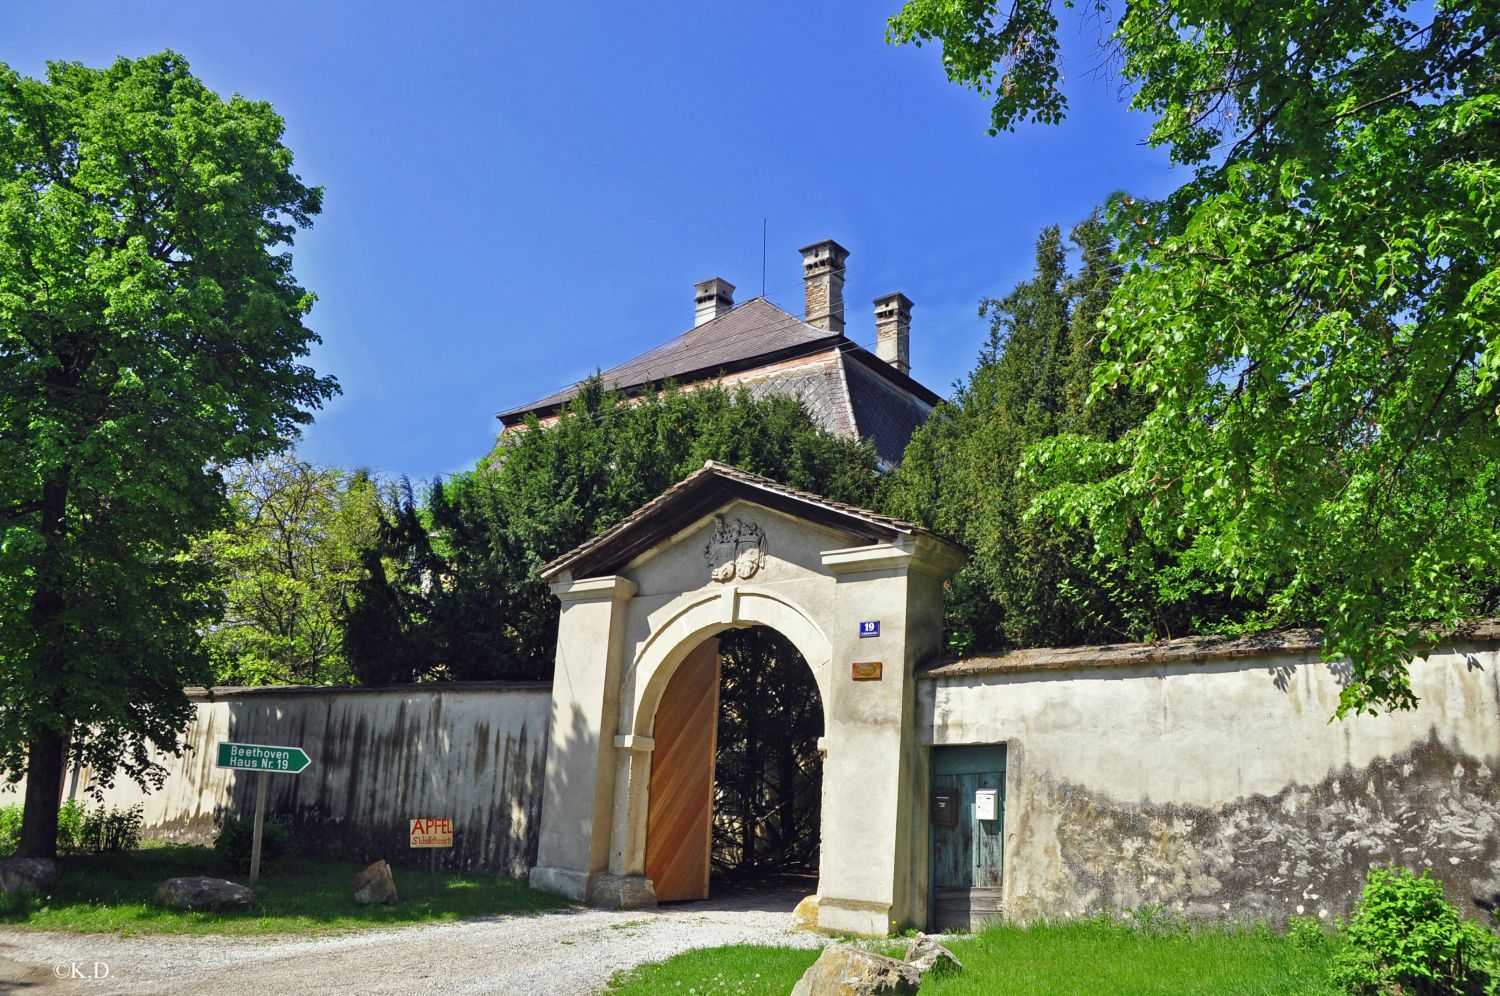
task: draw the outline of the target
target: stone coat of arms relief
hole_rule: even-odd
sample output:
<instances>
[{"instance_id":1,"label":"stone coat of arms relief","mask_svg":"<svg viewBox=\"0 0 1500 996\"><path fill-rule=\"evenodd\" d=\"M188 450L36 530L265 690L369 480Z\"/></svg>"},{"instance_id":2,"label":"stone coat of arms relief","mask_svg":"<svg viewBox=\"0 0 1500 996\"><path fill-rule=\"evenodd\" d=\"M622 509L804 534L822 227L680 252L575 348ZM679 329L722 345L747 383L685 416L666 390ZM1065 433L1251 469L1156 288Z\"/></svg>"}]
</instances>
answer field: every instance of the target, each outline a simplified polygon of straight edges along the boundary
<instances>
[{"instance_id":1,"label":"stone coat of arms relief","mask_svg":"<svg viewBox=\"0 0 1500 996\"><path fill-rule=\"evenodd\" d=\"M739 519L728 521L723 516L716 516L714 529L704 550L712 580L723 583L736 579L747 580L756 574L764 564L766 539L764 530L758 524Z\"/></svg>"}]
</instances>

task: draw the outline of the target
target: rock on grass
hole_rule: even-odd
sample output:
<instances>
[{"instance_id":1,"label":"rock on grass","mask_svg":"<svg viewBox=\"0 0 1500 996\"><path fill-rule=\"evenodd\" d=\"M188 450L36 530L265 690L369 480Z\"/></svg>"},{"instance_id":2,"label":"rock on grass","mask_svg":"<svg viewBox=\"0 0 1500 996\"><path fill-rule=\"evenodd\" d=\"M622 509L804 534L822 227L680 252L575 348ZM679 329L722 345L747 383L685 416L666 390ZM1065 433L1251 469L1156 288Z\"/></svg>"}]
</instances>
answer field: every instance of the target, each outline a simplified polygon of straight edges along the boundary
<instances>
[{"instance_id":1,"label":"rock on grass","mask_svg":"<svg viewBox=\"0 0 1500 996\"><path fill-rule=\"evenodd\" d=\"M252 908L256 903L256 893L247 887L226 880L206 877L180 877L166 880L158 889L153 899L154 904L180 910L204 911L241 910Z\"/></svg>"},{"instance_id":2,"label":"rock on grass","mask_svg":"<svg viewBox=\"0 0 1500 996\"><path fill-rule=\"evenodd\" d=\"M50 894L57 883L58 871L56 862L48 859L30 858L14 858L0 862L0 894L16 895Z\"/></svg>"}]
</instances>

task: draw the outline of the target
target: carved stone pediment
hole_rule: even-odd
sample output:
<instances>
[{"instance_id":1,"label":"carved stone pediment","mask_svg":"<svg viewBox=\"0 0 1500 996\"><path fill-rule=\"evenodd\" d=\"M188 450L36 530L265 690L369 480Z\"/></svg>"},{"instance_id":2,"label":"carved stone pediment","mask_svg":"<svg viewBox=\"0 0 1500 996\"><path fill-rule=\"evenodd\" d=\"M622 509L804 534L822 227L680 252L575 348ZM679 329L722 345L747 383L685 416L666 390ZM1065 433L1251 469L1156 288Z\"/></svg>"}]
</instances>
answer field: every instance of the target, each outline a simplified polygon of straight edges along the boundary
<instances>
[{"instance_id":1,"label":"carved stone pediment","mask_svg":"<svg viewBox=\"0 0 1500 996\"><path fill-rule=\"evenodd\" d=\"M736 579L746 580L754 576L764 564L766 539L764 529L756 523L740 519L729 521L721 516L715 516L715 525L704 551L712 580L723 583Z\"/></svg>"}]
</instances>

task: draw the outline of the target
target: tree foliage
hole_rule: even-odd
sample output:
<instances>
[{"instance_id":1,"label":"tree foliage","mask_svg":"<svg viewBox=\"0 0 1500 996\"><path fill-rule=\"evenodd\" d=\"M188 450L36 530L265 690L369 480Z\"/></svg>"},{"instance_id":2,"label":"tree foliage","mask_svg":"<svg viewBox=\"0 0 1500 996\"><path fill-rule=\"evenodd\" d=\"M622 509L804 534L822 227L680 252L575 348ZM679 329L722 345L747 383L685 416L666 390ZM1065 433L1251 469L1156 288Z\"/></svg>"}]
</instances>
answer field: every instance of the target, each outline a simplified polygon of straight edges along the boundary
<instances>
[{"instance_id":1,"label":"tree foliage","mask_svg":"<svg viewBox=\"0 0 1500 996\"><path fill-rule=\"evenodd\" d=\"M394 500L379 509L375 541L361 550L361 571L345 621L343 648L352 674L360 683L376 685L405 683L431 677L448 678L478 676L460 674L445 666L433 604L442 598L446 567L435 553L426 518L421 513L409 482L403 479ZM483 628L490 624L487 612L503 611L502 606L474 604L474 615L461 621L461 625Z\"/></svg>"},{"instance_id":2,"label":"tree foliage","mask_svg":"<svg viewBox=\"0 0 1500 996\"><path fill-rule=\"evenodd\" d=\"M1139 424L1151 407L1145 395L1122 388L1088 403L1094 367L1099 359L1097 321L1119 277L1111 244L1098 218L1089 218L1070 233L1080 264L1071 276L1060 230L1050 226L1037 240L1034 274L1003 298L982 301L979 314L990 319L990 334L974 370L915 436L899 469L885 482L883 499L888 508L963 541L973 553L950 587L948 614L949 644L956 653L1173 636L1216 620L1232 607L1198 576L1177 571L1146 544L1132 544L1121 553L1102 557L1088 532L1055 516L1030 514L1039 490L1020 473L1028 447L1066 432L1112 441Z\"/></svg>"},{"instance_id":3,"label":"tree foliage","mask_svg":"<svg viewBox=\"0 0 1500 996\"><path fill-rule=\"evenodd\" d=\"M207 536L198 553L219 567L226 608L224 618L207 632L205 641L218 685L337 684L352 680L343 649L346 622L357 586L367 575L366 556L379 545L385 509L381 487L369 474L316 466L284 453L236 464L226 474L234 518L232 524Z\"/></svg>"},{"instance_id":4,"label":"tree foliage","mask_svg":"<svg viewBox=\"0 0 1500 996\"><path fill-rule=\"evenodd\" d=\"M534 679L551 677L559 608L538 572L542 565L611 525L712 459L838 499L869 505L875 485L875 457L869 445L840 439L819 427L799 402L788 398L752 399L748 394L712 386L629 399L609 391L596 379L589 381L556 422L544 427L535 422L502 438L494 453L473 471L433 485L427 503L427 523L413 506L389 523L386 542L358 599L358 626L351 620L348 649L351 664L365 680L408 681L424 675L452 679L507 678Z\"/></svg>"},{"instance_id":5,"label":"tree foliage","mask_svg":"<svg viewBox=\"0 0 1500 996\"><path fill-rule=\"evenodd\" d=\"M1348 657L1354 668L1339 711L1413 705L1407 665L1434 634L1496 609L1496 569L1500 564L1500 342L1500 280L1495 261L1500 239L1500 8L1485 2L1252 4L1164 0L1125 7L1111 38L1134 107L1154 116L1151 140L1193 171L1190 181L1159 203L1116 199L1110 219L1128 267L1105 313L1096 391L1129 384L1156 402L1142 424L1118 440L1064 435L1034 454L1033 472L1057 485L1044 502L1050 513L1089 523L1102 547L1122 550L1134 523L1155 546L1218 573L1239 597L1267 606L1254 624L1313 623L1323 626L1325 658ZM894 40L940 39L950 75L992 97L998 127L1064 108L1055 74L1055 23L1043 4L912 0L891 23ZM1008 38L1043 56L1028 61L1001 47Z\"/></svg>"},{"instance_id":6,"label":"tree foliage","mask_svg":"<svg viewBox=\"0 0 1500 996\"><path fill-rule=\"evenodd\" d=\"M215 467L281 448L336 386L298 362L317 339L303 322L313 298L293 278L288 246L320 207L320 193L293 174L280 118L264 103L215 95L172 52L97 69L55 62L41 81L0 66L0 685L0 764L11 778L28 775L21 854L49 857L55 847L59 783L67 751L106 780L119 768L140 780L153 776L152 748L174 751L190 709L182 688L208 677L200 634L221 609L208 564L190 555L194 539L228 522L225 486Z\"/></svg>"}]
</instances>

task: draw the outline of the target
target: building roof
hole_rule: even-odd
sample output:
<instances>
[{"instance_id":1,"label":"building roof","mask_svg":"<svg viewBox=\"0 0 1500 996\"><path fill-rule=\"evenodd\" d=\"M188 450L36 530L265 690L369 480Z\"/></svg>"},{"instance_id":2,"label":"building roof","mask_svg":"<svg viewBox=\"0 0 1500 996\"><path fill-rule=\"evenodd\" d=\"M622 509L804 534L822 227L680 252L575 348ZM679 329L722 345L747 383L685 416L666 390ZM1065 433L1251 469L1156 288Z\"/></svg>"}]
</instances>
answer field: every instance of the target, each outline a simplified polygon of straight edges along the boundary
<instances>
[{"instance_id":1,"label":"building roof","mask_svg":"<svg viewBox=\"0 0 1500 996\"><path fill-rule=\"evenodd\" d=\"M601 533L542 567L541 577L550 580L568 569L576 579L614 574L636 556L732 500L742 499L854 535L873 543L893 540L903 536L927 536L959 552L964 547L924 527L862 508L789 487L776 481L710 460L704 466Z\"/></svg>"},{"instance_id":2,"label":"building roof","mask_svg":"<svg viewBox=\"0 0 1500 996\"><path fill-rule=\"evenodd\" d=\"M857 436L871 440L882 462L888 466L896 466L915 432L926 420L939 400L924 388L924 396L919 398L911 392L900 388L891 376L895 371L886 363L864 349L855 347L844 352L840 358L844 371L846 391Z\"/></svg>"},{"instance_id":3,"label":"building roof","mask_svg":"<svg viewBox=\"0 0 1500 996\"><path fill-rule=\"evenodd\" d=\"M775 366L764 378L749 379L742 384L754 397L791 396L802 402L821 425L844 438L870 438L883 465L895 466L913 433L941 399L932 390L881 360L843 335L812 326L759 296L665 344L600 373L605 386L629 393L669 380L690 384ZM581 385L576 384L534 402L498 414L507 427L519 424L529 413L543 419L555 414L577 394ZM795 365L800 357L810 361L805 367Z\"/></svg>"},{"instance_id":4,"label":"building roof","mask_svg":"<svg viewBox=\"0 0 1500 996\"><path fill-rule=\"evenodd\" d=\"M607 387L628 390L671 379L686 383L782 358L811 353L835 346L846 337L805 323L760 296L737 306L730 311L688 331L669 342L604 371L600 376ZM509 426L531 412L542 418L553 413L579 392L580 385L576 384L531 403L499 413L498 417Z\"/></svg>"}]
</instances>

